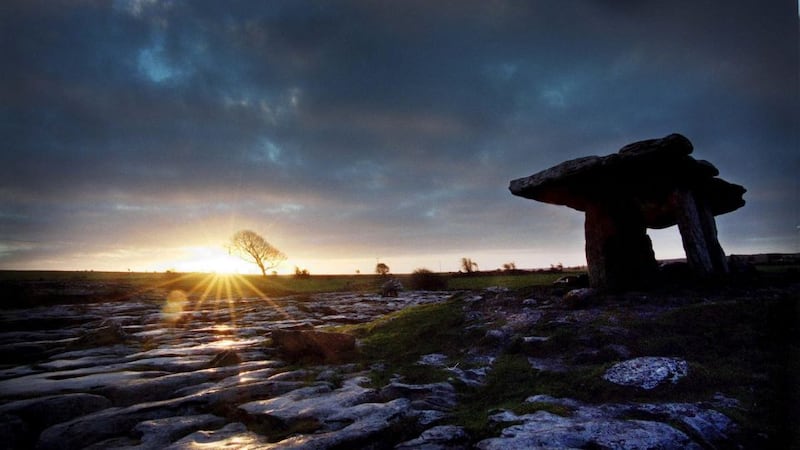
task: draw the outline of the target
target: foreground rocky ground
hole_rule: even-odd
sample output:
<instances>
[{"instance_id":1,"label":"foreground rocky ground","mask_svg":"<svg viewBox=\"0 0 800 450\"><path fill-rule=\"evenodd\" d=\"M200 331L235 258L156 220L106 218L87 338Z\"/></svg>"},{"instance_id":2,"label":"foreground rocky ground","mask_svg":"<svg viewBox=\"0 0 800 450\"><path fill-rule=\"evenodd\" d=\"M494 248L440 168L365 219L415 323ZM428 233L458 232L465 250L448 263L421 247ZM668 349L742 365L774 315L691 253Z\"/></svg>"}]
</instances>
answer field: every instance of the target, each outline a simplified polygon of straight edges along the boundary
<instances>
[{"instance_id":1,"label":"foreground rocky ground","mask_svg":"<svg viewBox=\"0 0 800 450\"><path fill-rule=\"evenodd\" d=\"M144 297L123 302L61 305L0 312L0 351L3 363L0 378L0 446L7 448L416 448L435 449L458 448L773 448L795 446L798 284L790 279L777 286L761 283L746 286L607 295L565 288L493 289L471 292L405 292L390 300L372 294L334 293L268 299L188 296L176 291L162 298ZM338 357L300 357L279 352L270 336L277 330L331 330L358 337L358 351Z\"/></svg>"}]
</instances>

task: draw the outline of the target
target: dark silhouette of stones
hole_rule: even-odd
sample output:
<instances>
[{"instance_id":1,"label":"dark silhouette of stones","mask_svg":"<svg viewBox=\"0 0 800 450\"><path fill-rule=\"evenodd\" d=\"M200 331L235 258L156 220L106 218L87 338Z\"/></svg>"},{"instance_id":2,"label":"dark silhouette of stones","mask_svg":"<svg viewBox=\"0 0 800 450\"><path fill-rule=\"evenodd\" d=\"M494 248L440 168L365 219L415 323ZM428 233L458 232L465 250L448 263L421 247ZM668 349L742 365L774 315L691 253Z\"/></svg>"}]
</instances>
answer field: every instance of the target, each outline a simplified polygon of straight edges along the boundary
<instances>
[{"instance_id":1,"label":"dark silhouette of stones","mask_svg":"<svg viewBox=\"0 0 800 450\"><path fill-rule=\"evenodd\" d=\"M597 290L590 288L580 288L571 290L565 294L563 299L565 307L572 309L582 308L592 304L592 300L597 296Z\"/></svg>"},{"instance_id":2,"label":"dark silhouette of stones","mask_svg":"<svg viewBox=\"0 0 800 450\"><path fill-rule=\"evenodd\" d=\"M589 283L588 275L584 274L578 275L568 275L561 277L552 283L557 286L565 286L584 287L588 287Z\"/></svg>"},{"instance_id":3,"label":"dark silhouette of stones","mask_svg":"<svg viewBox=\"0 0 800 450\"><path fill-rule=\"evenodd\" d=\"M3 430L4 426L0 426L0 431L7 431L7 433L0 432L0 435L15 437L11 442L6 441L2 443L9 446L4 448L27 448L32 447L41 431L55 424L110 407L112 402L102 396L84 393L71 393L66 394L14 401L0 406L0 423L4 423L7 429Z\"/></svg>"},{"instance_id":4,"label":"dark silhouette of stones","mask_svg":"<svg viewBox=\"0 0 800 450\"><path fill-rule=\"evenodd\" d=\"M394 279L390 279L384 283L381 287L381 297L397 297L399 293L403 288L402 282L401 284L399 280Z\"/></svg>"},{"instance_id":5,"label":"dark silhouette of stones","mask_svg":"<svg viewBox=\"0 0 800 450\"><path fill-rule=\"evenodd\" d=\"M726 257L718 241L714 216L734 211L744 205L743 194L747 191L742 187L717 178L718 170L709 162L691 158L693 146L687 138L676 133L663 138L635 142L624 147L617 153L605 156L591 156L570 160L525 178L512 180L509 189L515 195L547 203L567 206L585 213L586 254L591 287L612 289L647 286L658 272L651 242L646 232L647 228L661 229L678 224L689 266L695 274L703 276L728 272Z\"/></svg>"},{"instance_id":6,"label":"dark silhouette of stones","mask_svg":"<svg viewBox=\"0 0 800 450\"><path fill-rule=\"evenodd\" d=\"M90 348L109 345L123 344L129 337L120 323L112 320L105 320L96 328L88 330L76 340L70 344L70 348Z\"/></svg>"},{"instance_id":7,"label":"dark silhouette of stones","mask_svg":"<svg viewBox=\"0 0 800 450\"><path fill-rule=\"evenodd\" d=\"M272 342L284 357L290 360L322 360L328 362L341 362L351 356L355 350L355 337L347 334L309 330L272 330Z\"/></svg>"},{"instance_id":8,"label":"dark silhouette of stones","mask_svg":"<svg viewBox=\"0 0 800 450\"><path fill-rule=\"evenodd\" d=\"M241 357L234 351L230 350L226 350L219 353L212 358L208 365L213 368L227 366L236 365L241 363Z\"/></svg>"}]
</instances>

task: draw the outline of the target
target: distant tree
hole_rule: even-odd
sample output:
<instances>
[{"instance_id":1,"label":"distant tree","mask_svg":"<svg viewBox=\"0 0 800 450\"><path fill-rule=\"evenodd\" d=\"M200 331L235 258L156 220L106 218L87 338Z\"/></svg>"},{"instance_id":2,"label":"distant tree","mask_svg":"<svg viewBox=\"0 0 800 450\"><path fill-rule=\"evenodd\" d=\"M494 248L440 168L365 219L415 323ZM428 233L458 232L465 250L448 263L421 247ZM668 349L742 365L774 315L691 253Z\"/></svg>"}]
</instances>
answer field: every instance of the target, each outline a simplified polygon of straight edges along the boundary
<instances>
[{"instance_id":1,"label":"distant tree","mask_svg":"<svg viewBox=\"0 0 800 450\"><path fill-rule=\"evenodd\" d=\"M245 260L255 263L261 271L263 276L266 276L268 270L278 267L282 262L286 260L286 255L270 244L262 237L258 234L250 230L242 230L235 233L232 237L229 247L229 251L237 254Z\"/></svg>"},{"instance_id":2,"label":"distant tree","mask_svg":"<svg viewBox=\"0 0 800 450\"><path fill-rule=\"evenodd\" d=\"M295 266L294 275L298 278L306 278L310 277L310 272L306 269L302 269L298 266Z\"/></svg>"},{"instance_id":3,"label":"distant tree","mask_svg":"<svg viewBox=\"0 0 800 450\"><path fill-rule=\"evenodd\" d=\"M475 262L470 258L464 257L461 261L461 267L465 273L471 274L472 273L478 270L478 264Z\"/></svg>"},{"instance_id":4,"label":"distant tree","mask_svg":"<svg viewBox=\"0 0 800 450\"><path fill-rule=\"evenodd\" d=\"M508 263L504 263L502 266L504 271L512 271L516 270L516 266L514 262L510 262Z\"/></svg>"},{"instance_id":5,"label":"distant tree","mask_svg":"<svg viewBox=\"0 0 800 450\"><path fill-rule=\"evenodd\" d=\"M389 274L390 270L389 266L384 263L380 262L378 264L377 262L375 269L375 273L382 276L385 276Z\"/></svg>"}]
</instances>

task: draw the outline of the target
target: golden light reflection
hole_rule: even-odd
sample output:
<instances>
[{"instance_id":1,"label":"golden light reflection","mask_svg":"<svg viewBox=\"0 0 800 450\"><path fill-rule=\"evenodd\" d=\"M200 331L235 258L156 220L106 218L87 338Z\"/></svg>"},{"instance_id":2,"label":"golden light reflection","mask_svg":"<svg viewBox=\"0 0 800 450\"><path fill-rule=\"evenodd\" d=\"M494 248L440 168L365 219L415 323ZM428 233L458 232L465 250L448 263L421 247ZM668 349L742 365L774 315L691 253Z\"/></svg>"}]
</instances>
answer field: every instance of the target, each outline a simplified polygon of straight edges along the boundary
<instances>
[{"instance_id":1,"label":"golden light reflection","mask_svg":"<svg viewBox=\"0 0 800 450\"><path fill-rule=\"evenodd\" d=\"M188 299L185 293L180 290L172 290L168 295L165 303L161 310L165 321L174 323L181 319L183 313L185 308L188 303Z\"/></svg>"},{"instance_id":2,"label":"golden light reflection","mask_svg":"<svg viewBox=\"0 0 800 450\"><path fill-rule=\"evenodd\" d=\"M257 273L257 268L251 263L249 263L238 257L230 254L223 249L215 247L192 247L187 250L189 257L185 260L176 262L175 267L178 271L185 272L206 272L220 274L253 274Z\"/></svg>"},{"instance_id":3,"label":"golden light reflection","mask_svg":"<svg viewBox=\"0 0 800 450\"><path fill-rule=\"evenodd\" d=\"M219 339L212 343L210 346L221 349L231 349L235 347L239 344L239 341L232 339Z\"/></svg>"},{"instance_id":4,"label":"golden light reflection","mask_svg":"<svg viewBox=\"0 0 800 450\"><path fill-rule=\"evenodd\" d=\"M229 334L234 331L235 331L235 328L229 325L225 324L217 324L212 327L213 331L214 329L215 334Z\"/></svg>"},{"instance_id":5,"label":"golden light reflection","mask_svg":"<svg viewBox=\"0 0 800 450\"><path fill-rule=\"evenodd\" d=\"M277 312L282 319L290 318L283 308L252 282L242 275L198 274L174 275L159 286L171 288L162 307L162 315L164 322L174 326L190 327L191 321L196 315L201 318L196 320L207 320L209 316L216 322L210 325L217 340L209 345L223 349L230 349L243 343L237 337L238 322L239 322L237 307L238 302L258 299L262 306ZM189 286L188 290L176 288L182 285Z\"/></svg>"}]
</instances>

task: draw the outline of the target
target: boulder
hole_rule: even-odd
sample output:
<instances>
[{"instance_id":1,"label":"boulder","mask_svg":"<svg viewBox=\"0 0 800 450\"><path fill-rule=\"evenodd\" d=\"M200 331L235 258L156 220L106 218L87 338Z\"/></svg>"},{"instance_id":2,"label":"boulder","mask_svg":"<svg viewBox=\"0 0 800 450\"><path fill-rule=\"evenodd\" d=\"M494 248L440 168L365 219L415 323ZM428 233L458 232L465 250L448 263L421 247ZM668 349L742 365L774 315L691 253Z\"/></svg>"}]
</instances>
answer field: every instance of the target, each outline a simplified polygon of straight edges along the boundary
<instances>
[{"instance_id":1,"label":"boulder","mask_svg":"<svg viewBox=\"0 0 800 450\"><path fill-rule=\"evenodd\" d=\"M592 299L597 296L597 290L590 288L579 288L568 291L564 296L564 302L566 307L573 309L588 306Z\"/></svg>"},{"instance_id":2,"label":"boulder","mask_svg":"<svg viewBox=\"0 0 800 450\"><path fill-rule=\"evenodd\" d=\"M646 390L650 390L666 382L676 383L688 374L688 363L682 359L663 357L639 357L616 364L609 368L603 376L605 380L618 385L633 386Z\"/></svg>"},{"instance_id":3,"label":"boulder","mask_svg":"<svg viewBox=\"0 0 800 450\"><path fill-rule=\"evenodd\" d=\"M545 395L534 395L525 400L527 404L552 405L565 412L561 416L542 410L532 414L519 415L506 411L494 415L489 419L503 429L499 437L485 440L478 443L477 447L483 449L562 448L683 449L720 448L738 448L731 440L737 426L725 415L713 409L706 403L607 403L600 405L587 404L570 398L558 398Z\"/></svg>"},{"instance_id":4,"label":"boulder","mask_svg":"<svg viewBox=\"0 0 800 450\"><path fill-rule=\"evenodd\" d=\"M381 287L381 297L397 297L402 289L403 291L403 284L398 280L394 279L390 279L384 283Z\"/></svg>"},{"instance_id":5,"label":"boulder","mask_svg":"<svg viewBox=\"0 0 800 450\"><path fill-rule=\"evenodd\" d=\"M735 423L725 415L713 409L706 402L696 403L608 403L600 405L586 404L570 398L559 398L541 394L527 398L525 403L560 406L571 412L564 418L576 422L588 420L599 422L606 421L645 419L673 425L680 424L681 430L686 433L693 442L690 446L698 444L705 448L734 448L731 437L737 429ZM513 415L499 415L496 417L510 420L513 419ZM537 420L529 415L524 420Z\"/></svg>"},{"instance_id":6,"label":"boulder","mask_svg":"<svg viewBox=\"0 0 800 450\"><path fill-rule=\"evenodd\" d=\"M308 330L273 330L271 335L273 343L285 358L292 360L322 360L326 362L341 362L352 356L355 351L355 337L349 334Z\"/></svg>"},{"instance_id":7,"label":"boulder","mask_svg":"<svg viewBox=\"0 0 800 450\"><path fill-rule=\"evenodd\" d=\"M213 357L208 366L212 368L235 365L241 364L241 357L234 351L230 350L226 350L219 353Z\"/></svg>"},{"instance_id":8,"label":"boulder","mask_svg":"<svg viewBox=\"0 0 800 450\"><path fill-rule=\"evenodd\" d=\"M506 450L540 448L608 448L681 450L686 449L699 450L703 449L683 432L665 423L645 420L627 420L579 415L565 417L544 411L520 416L506 412L493 416L489 419L499 423L518 423L503 429L499 437L487 439L479 442L476 447L482 450Z\"/></svg>"},{"instance_id":9,"label":"boulder","mask_svg":"<svg viewBox=\"0 0 800 450\"><path fill-rule=\"evenodd\" d=\"M90 348L120 344L125 342L129 338L128 334L124 331L121 324L112 320L105 320L96 328L87 330L75 341L70 344L70 348Z\"/></svg>"}]
</instances>

